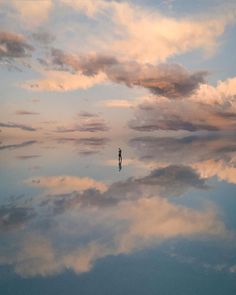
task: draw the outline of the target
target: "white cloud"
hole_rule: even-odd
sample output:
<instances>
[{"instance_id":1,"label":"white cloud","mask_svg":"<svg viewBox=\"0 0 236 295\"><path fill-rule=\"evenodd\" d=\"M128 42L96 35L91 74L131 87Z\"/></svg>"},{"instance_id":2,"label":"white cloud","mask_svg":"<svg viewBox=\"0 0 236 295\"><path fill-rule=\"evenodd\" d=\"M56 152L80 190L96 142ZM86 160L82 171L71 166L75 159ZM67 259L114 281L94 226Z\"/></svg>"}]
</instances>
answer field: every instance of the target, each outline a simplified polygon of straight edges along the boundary
<instances>
[{"instance_id":1,"label":"white cloud","mask_svg":"<svg viewBox=\"0 0 236 295\"><path fill-rule=\"evenodd\" d=\"M164 61L170 57L177 54L182 54L199 48L204 50L208 54L212 54L218 46L217 38L223 34L226 26L234 20L235 16L235 10L231 9L225 12L220 11L216 16L214 15L206 17L176 18L163 15L158 10L152 11L146 8L126 2L106 1L102 0L94 1L86 1L61 0L64 4L69 6L90 17L97 18L104 15L110 15L110 20L115 27L114 31L117 38L112 41L104 42L105 46L100 42L94 43L100 45L102 50L112 52L117 56L121 56L125 59L132 59L142 62L157 62ZM100 39L104 37L104 30L99 37Z\"/></svg>"},{"instance_id":2,"label":"white cloud","mask_svg":"<svg viewBox=\"0 0 236 295\"><path fill-rule=\"evenodd\" d=\"M137 249L146 245L158 242L178 236L207 235L225 235L225 227L221 221L216 219L216 209L209 207L203 212L173 204L162 198L145 198L137 201L137 202L124 207L120 213L122 219L131 221L128 231L123 233L120 237L119 242L119 247L121 247L122 251L127 252Z\"/></svg>"},{"instance_id":3,"label":"white cloud","mask_svg":"<svg viewBox=\"0 0 236 295\"><path fill-rule=\"evenodd\" d=\"M0 3L2 5L8 5L12 7L17 13L17 15L22 22L30 28L38 26L47 20L49 16L49 14L53 6L53 1L51 0L47 0L41 1L37 0L31 1L26 1L12 0L10 1L6 0L2 0Z\"/></svg>"},{"instance_id":4,"label":"white cloud","mask_svg":"<svg viewBox=\"0 0 236 295\"><path fill-rule=\"evenodd\" d=\"M21 233L18 238L17 247L13 249L4 249L4 256L0 256L0 263L13 265L16 272L23 277L29 277L39 275L45 276L63 271L65 269L71 269L77 273L81 273L89 271L97 260L106 256L131 253L138 250L158 244L166 240L180 236L188 237L207 236L211 236L221 238L226 238L229 234L222 221L218 219L217 210L213 207L207 207L204 211L200 211L171 203L165 199L159 198L155 198L149 199L144 197L134 202L127 202L121 203L117 206L97 211L95 215L93 210L71 210L66 216L61 219L57 219L57 223L52 227L44 228L42 235L36 232L28 234ZM58 238L63 237L63 244L55 242ZM101 231L104 233L101 239ZM92 230L93 235L89 234Z\"/></svg>"},{"instance_id":5,"label":"white cloud","mask_svg":"<svg viewBox=\"0 0 236 295\"><path fill-rule=\"evenodd\" d=\"M227 182L236 184L236 169L235 165L236 163L227 162L222 159L217 161L217 160L210 159L210 160L200 162L193 165L193 168L197 170L203 178L209 178L215 176L216 176L221 180L227 181Z\"/></svg>"},{"instance_id":6,"label":"white cloud","mask_svg":"<svg viewBox=\"0 0 236 295\"><path fill-rule=\"evenodd\" d=\"M215 87L211 85L207 84L200 84L199 88L198 89L190 98L190 100L201 102L205 104L222 104L220 105L229 104L235 107L236 93L236 77L232 77L224 81L219 80L216 86Z\"/></svg>"}]
</instances>

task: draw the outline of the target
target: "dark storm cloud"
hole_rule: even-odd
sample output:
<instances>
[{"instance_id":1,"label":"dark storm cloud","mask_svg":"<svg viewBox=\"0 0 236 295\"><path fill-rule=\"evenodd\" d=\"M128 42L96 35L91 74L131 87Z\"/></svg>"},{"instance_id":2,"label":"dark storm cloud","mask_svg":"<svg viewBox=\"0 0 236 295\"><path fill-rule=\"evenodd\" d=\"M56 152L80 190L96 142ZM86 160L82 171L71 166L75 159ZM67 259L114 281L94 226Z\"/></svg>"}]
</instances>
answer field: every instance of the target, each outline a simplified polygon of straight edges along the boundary
<instances>
[{"instance_id":1,"label":"dark storm cloud","mask_svg":"<svg viewBox=\"0 0 236 295\"><path fill-rule=\"evenodd\" d=\"M101 192L96 189L89 189L82 192L72 192L68 194L58 195L51 195L46 201L42 203L43 206L51 204L55 214L63 213L64 211L77 206L81 206L88 207L92 206L99 207L113 206L121 202L133 200L136 200L143 197L176 197L186 193L190 188L199 189L208 189L206 183L206 179L201 178L191 167L180 165L172 165L167 167L154 170L147 176L139 178L129 178L125 181L121 181L111 184L105 192Z\"/></svg>"},{"instance_id":2,"label":"dark storm cloud","mask_svg":"<svg viewBox=\"0 0 236 295\"><path fill-rule=\"evenodd\" d=\"M51 53L52 55L52 65L58 69L72 71L79 71L88 76L96 75L100 72L105 73L110 80L115 83L124 84L129 87L138 86L143 87L151 91L152 93L174 99L184 97L190 95L198 88L199 84L204 82L207 72L201 71L192 73L186 70L183 66L176 64L162 64L158 65L144 64L140 64L136 62L122 62L111 56L107 56L97 55L80 57L65 53L62 51L54 48Z\"/></svg>"},{"instance_id":3,"label":"dark storm cloud","mask_svg":"<svg viewBox=\"0 0 236 295\"><path fill-rule=\"evenodd\" d=\"M9 32L0 32L0 59L3 58L20 58L29 56L34 49L32 46L27 43L26 44L25 38L21 35Z\"/></svg>"},{"instance_id":4,"label":"dark storm cloud","mask_svg":"<svg viewBox=\"0 0 236 295\"><path fill-rule=\"evenodd\" d=\"M37 142L38 141L31 140L33 141L28 141L18 144L17 144L1 145L0 148L0 150L11 149L15 149L25 147L33 144Z\"/></svg>"},{"instance_id":5,"label":"dark storm cloud","mask_svg":"<svg viewBox=\"0 0 236 295\"><path fill-rule=\"evenodd\" d=\"M35 131L38 129L33 128L33 127L21 124L15 123L11 123L11 122L9 123L0 123L0 127L5 128L17 128L27 131Z\"/></svg>"},{"instance_id":6,"label":"dark storm cloud","mask_svg":"<svg viewBox=\"0 0 236 295\"><path fill-rule=\"evenodd\" d=\"M0 231L3 232L18 229L22 227L31 219L35 216L35 212L33 208L23 207L5 206L1 206L0 209Z\"/></svg>"}]
</instances>

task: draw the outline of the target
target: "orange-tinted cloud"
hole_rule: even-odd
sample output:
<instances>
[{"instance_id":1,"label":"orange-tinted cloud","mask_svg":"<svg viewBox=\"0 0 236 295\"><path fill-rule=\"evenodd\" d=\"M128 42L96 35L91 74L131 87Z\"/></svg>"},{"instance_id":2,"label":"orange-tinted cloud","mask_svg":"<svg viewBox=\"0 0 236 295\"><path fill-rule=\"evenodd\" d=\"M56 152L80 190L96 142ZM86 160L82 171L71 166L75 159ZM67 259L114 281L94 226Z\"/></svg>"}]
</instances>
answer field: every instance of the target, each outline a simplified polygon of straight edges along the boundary
<instances>
[{"instance_id":1,"label":"orange-tinted cloud","mask_svg":"<svg viewBox=\"0 0 236 295\"><path fill-rule=\"evenodd\" d=\"M9 32L0 32L0 59L3 58L20 58L28 56L30 56L34 48L26 42L26 38L21 35L15 33Z\"/></svg>"},{"instance_id":2,"label":"orange-tinted cloud","mask_svg":"<svg viewBox=\"0 0 236 295\"><path fill-rule=\"evenodd\" d=\"M88 0L86 2L82 0L75 1L71 0L62 0L62 3L76 9L81 13L85 14L89 17L98 18L105 13L110 14L110 21L115 27L116 32L119 32L119 37L104 42L105 46L101 46L100 51L108 52L107 48L115 55L129 60L130 59L142 62L162 62L174 55L178 54L182 54L197 48L202 49L209 54L213 52L217 46L217 38L223 34L226 26L236 19L234 9L229 7L228 11L220 10L217 15L211 15L205 18L196 16L191 19L186 17L178 18L167 16L158 11L151 11L146 8L126 2L108 1L101 0L95 1Z\"/></svg>"},{"instance_id":3,"label":"orange-tinted cloud","mask_svg":"<svg viewBox=\"0 0 236 295\"><path fill-rule=\"evenodd\" d=\"M100 74L93 77L84 76L79 74L80 73L74 74L69 73L67 72L49 71L45 73L46 77L38 80L29 81L25 83L22 84L22 87L28 89L38 91L67 91L79 89L86 89L91 87L97 84L103 83L106 81L106 77L104 74Z\"/></svg>"},{"instance_id":4,"label":"orange-tinted cloud","mask_svg":"<svg viewBox=\"0 0 236 295\"><path fill-rule=\"evenodd\" d=\"M78 191L83 191L91 188L95 188L101 191L103 191L107 189L106 185L102 182L97 181L93 179L86 177L82 177L70 176L64 175L66 176L53 176L49 177L43 176L30 179L26 181L27 185L32 186L45 188L55 193L58 192L70 192L75 190Z\"/></svg>"}]
</instances>

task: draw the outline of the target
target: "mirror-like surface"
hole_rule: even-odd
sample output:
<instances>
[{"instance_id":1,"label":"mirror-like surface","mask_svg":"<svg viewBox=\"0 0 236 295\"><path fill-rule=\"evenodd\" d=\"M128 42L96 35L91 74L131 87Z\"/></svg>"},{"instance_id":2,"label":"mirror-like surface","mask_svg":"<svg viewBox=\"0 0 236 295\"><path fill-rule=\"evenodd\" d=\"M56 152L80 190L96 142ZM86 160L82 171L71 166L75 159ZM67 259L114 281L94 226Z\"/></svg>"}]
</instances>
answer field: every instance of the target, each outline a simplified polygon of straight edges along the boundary
<instances>
[{"instance_id":1,"label":"mirror-like surface","mask_svg":"<svg viewBox=\"0 0 236 295\"><path fill-rule=\"evenodd\" d=\"M236 204L235 193L236 148L234 136L192 136L177 138L148 136L131 138L122 143L122 168L119 172L116 146L110 141L95 146L94 154L82 154L85 147L90 149L90 142L85 140L38 142L32 140L24 143L1 143L1 162L4 168L1 174L2 195L0 211L1 251L1 287L8 295L29 284L33 294L39 294L48 288L63 295L65 291L59 286L72 285L71 295L81 291L92 295L98 286L102 292L110 292L118 294L125 291L141 293L147 288L149 293L153 295L156 289L165 294L174 291L174 283L178 288L177 295L195 288L200 288L200 294L207 294L198 284L204 284L209 292L227 292L232 293L235 288L236 257L235 252L236 241L235 234L236 221L234 209Z\"/></svg>"}]
</instances>

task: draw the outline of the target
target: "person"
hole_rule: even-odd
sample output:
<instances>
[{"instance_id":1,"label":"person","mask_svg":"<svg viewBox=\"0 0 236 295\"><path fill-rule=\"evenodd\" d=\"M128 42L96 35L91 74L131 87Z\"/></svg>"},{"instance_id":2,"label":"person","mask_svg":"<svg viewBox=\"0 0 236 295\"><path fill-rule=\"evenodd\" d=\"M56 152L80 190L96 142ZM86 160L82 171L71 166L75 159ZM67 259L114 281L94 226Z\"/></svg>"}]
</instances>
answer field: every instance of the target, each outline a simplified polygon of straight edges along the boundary
<instances>
[{"instance_id":1,"label":"person","mask_svg":"<svg viewBox=\"0 0 236 295\"><path fill-rule=\"evenodd\" d=\"M118 152L119 163L120 162L122 162L122 151L119 147Z\"/></svg>"},{"instance_id":2,"label":"person","mask_svg":"<svg viewBox=\"0 0 236 295\"><path fill-rule=\"evenodd\" d=\"M122 167L122 151L119 147L118 152L118 161L119 171L121 171Z\"/></svg>"}]
</instances>

